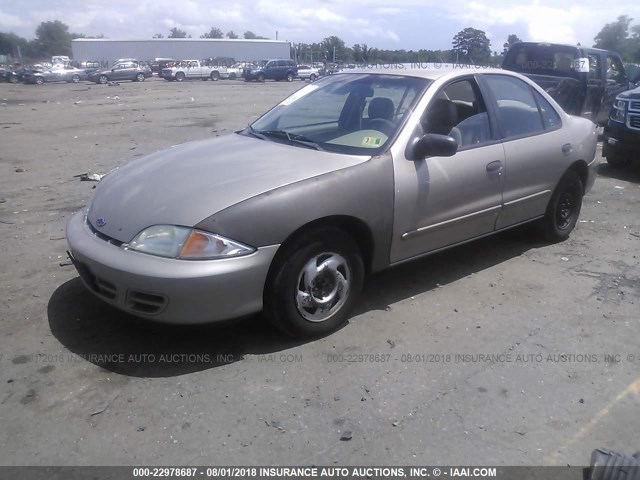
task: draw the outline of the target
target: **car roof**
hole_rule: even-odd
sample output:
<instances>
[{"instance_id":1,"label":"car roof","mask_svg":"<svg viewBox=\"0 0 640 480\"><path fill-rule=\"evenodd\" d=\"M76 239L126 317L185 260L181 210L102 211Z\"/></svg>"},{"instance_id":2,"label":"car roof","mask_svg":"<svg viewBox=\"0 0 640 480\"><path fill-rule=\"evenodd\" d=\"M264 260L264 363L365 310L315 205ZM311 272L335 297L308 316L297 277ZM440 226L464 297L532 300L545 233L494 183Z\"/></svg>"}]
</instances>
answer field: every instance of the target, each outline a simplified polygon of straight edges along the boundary
<instances>
[{"instance_id":1,"label":"car roof","mask_svg":"<svg viewBox=\"0 0 640 480\"><path fill-rule=\"evenodd\" d=\"M497 73L522 78L526 78L519 74L496 67L469 67L458 64L435 63L425 63L420 67L413 67L389 68L385 65L372 65L366 68L359 68L340 71L338 75L347 75L369 73L367 74L390 75L409 76L429 79L434 80L446 76L453 78L479 73L486 74Z\"/></svg>"}]
</instances>

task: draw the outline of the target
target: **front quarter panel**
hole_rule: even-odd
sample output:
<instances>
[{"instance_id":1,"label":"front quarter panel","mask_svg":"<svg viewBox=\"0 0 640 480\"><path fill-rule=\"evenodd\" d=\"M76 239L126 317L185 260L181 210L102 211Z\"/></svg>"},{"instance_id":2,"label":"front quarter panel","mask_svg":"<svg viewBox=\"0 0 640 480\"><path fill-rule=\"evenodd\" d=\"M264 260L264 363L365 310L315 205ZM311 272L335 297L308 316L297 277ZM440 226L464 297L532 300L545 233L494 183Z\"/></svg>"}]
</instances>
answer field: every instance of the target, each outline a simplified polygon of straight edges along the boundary
<instances>
[{"instance_id":1,"label":"front quarter panel","mask_svg":"<svg viewBox=\"0 0 640 480\"><path fill-rule=\"evenodd\" d=\"M281 244L292 234L309 223L331 217L349 217L364 223L369 229L373 242L373 249L371 257L371 268L374 272L389 265L389 252L393 222L394 185L391 155L382 155L360 164L317 176L272 190L241 202L211 216L199 223L196 228L220 234L255 247Z\"/></svg>"}]
</instances>

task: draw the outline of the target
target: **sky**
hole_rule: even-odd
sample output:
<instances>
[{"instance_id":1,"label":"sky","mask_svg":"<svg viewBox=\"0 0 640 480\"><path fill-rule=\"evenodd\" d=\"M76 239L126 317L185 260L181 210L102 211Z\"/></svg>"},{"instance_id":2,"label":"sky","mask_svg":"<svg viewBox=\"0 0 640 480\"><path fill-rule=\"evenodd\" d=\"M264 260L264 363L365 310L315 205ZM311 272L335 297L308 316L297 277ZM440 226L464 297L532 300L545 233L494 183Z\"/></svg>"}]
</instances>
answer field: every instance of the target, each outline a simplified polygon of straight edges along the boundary
<instances>
[{"instance_id":1,"label":"sky","mask_svg":"<svg viewBox=\"0 0 640 480\"><path fill-rule=\"evenodd\" d=\"M70 26L70 31L91 36L101 34L113 39L144 39L160 33L167 37L172 27L178 27L197 39L214 25L225 32L232 30L241 37L248 30L265 37L282 40L307 43L318 42L331 35L339 36L349 47L357 43L384 49L449 49L454 35L467 26L483 30L491 41L492 50L500 51L509 34L515 33L523 40L592 45L593 39L605 24L616 20L619 15L627 15L634 19L632 25L640 24L640 0L445 0L265 0L0 0L0 32L12 32L29 39L34 38L37 25L42 21L59 20Z\"/></svg>"}]
</instances>

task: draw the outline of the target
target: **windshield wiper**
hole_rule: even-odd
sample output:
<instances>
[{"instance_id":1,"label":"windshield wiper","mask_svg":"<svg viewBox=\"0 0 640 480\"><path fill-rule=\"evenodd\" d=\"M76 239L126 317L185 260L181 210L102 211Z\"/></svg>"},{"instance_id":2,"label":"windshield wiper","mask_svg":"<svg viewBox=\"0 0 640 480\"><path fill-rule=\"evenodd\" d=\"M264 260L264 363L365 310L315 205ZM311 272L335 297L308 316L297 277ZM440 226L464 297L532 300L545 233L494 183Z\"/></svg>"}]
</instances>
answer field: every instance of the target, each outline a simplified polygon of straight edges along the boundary
<instances>
[{"instance_id":1,"label":"windshield wiper","mask_svg":"<svg viewBox=\"0 0 640 480\"><path fill-rule=\"evenodd\" d=\"M286 139L288 142L298 144L321 151L323 150L318 143L309 138L302 135L297 134L285 131L286 130L263 130L257 131L250 126L250 132L256 136L260 135L265 136L272 136Z\"/></svg>"},{"instance_id":2,"label":"windshield wiper","mask_svg":"<svg viewBox=\"0 0 640 480\"><path fill-rule=\"evenodd\" d=\"M262 140L267 140L267 138L259 132L253 128L251 124L249 124L247 128L247 129L244 130L244 132L247 132L253 136Z\"/></svg>"}]
</instances>

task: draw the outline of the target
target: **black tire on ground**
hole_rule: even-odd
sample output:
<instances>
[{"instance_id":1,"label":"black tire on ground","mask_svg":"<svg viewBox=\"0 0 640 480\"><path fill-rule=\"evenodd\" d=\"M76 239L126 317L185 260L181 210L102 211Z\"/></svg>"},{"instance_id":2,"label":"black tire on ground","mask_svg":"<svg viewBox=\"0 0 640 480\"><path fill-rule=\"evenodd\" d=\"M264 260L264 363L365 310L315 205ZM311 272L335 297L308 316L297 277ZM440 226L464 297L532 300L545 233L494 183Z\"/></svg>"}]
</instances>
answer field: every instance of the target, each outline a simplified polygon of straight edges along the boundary
<instances>
[{"instance_id":1,"label":"black tire on ground","mask_svg":"<svg viewBox=\"0 0 640 480\"><path fill-rule=\"evenodd\" d=\"M291 82L293 81L295 77L293 73L292 72L288 72L290 73L287 73L286 78L287 82Z\"/></svg>"},{"instance_id":2,"label":"black tire on ground","mask_svg":"<svg viewBox=\"0 0 640 480\"><path fill-rule=\"evenodd\" d=\"M19 82L18 77L14 75L10 75L8 79L8 82L14 84Z\"/></svg>"},{"instance_id":3,"label":"black tire on ground","mask_svg":"<svg viewBox=\"0 0 640 480\"><path fill-rule=\"evenodd\" d=\"M607 162L611 167L615 168L627 166L631 163L631 156L624 156L617 152L610 150L612 149L607 149L606 154L605 153Z\"/></svg>"},{"instance_id":4,"label":"black tire on ground","mask_svg":"<svg viewBox=\"0 0 640 480\"><path fill-rule=\"evenodd\" d=\"M360 250L352 237L342 230L334 227L323 227L308 232L289 243L283 252L278 254L270 272L264 295L265 312L275 326L288 335L301 338L308 337L315 337L329 333L345 323L353 307L362 288L364 276L364 266Z\"/></svg>"},{"instance_id":5,"label":"black tire on ground","mask_svg":"<svg viewBox=\"0 0 640 480\"><path fill-rule=\"evenodd\" d=\"M229 79L234 80L236 79L236 74L234 73L230 73L229 75Z\"/></svg>"},{"instance_id":6,"label":"black tire on ground","mask_svg":"<svg viewBox=\"0 0 640 480\"><path fill-rule=\"evenodd\" d=\"M98 82L101 84L107 84L108 82L108 77L106 75L102 75L98 78Z\"/></svg>"},{"instance_id":7,"label":"black tire on ground","mask_svg":"<svg viewBox=\"0 0 640 480\"><path fill-rule=\"evenodd\" d=\"M312 73L309 78L310 80L310 82L314 82L316 79L316 74L314 74Z\"/></svg>"},{"instance_id":8,"label":"black tire on ground","mask_svg":"<svg viewBox=\"0 0 640 480\"><path fill-rule=\"evenodd\" d=\"M257 78L255 79L259 82L263 82L265 81L265 77L264 74L258 74Z\"/></svg>"},{"instance_id":9,"label":"black tire on ground","mask_svg":"<svg viewBox=\"0 0 640 480\"><path fill-rule=\"evenodd\" d=\"M79 83L80 81L80 76L76 74L75 73L72 77L71 82L75 83Z\"/></svg>"},{"instance_id":10,"label":"black tire on ground","mask_svg":"<svg viewBox=\"0 0 640 480\"><path fill-rule=\"evenodd\" d=\"M219 72L215 71L211 73L210 78L213 81L218 81L220 79L220 75Z\"/></svg>"},{"instance_id":11,"label":"black tire on ground","mask_svg":"<svg viewBox=\"0 0 640 480\"><path fill-rule=\"evenodd\" d=\"M175 79L176 81L181 82L185 80L185 74L182 72L178 72L177 74L176 72Z\"/></svg>"},{"instance_id":12,"label":"black tire on ground","mask_svg":"<svg viewBox=\"0 0 640 480\"><path fill-rule=\"evenodd\" d=\"M547 240L553 242L557 242L562 241L569 237L577 222L580 213L584 191L584 187L580 177L574 170L568 170L563 176L556 187L549 202L545 215L541 222L542 233Z\"/></svg>"},{"instance_id":13,"label":"black tire on ground","mask_svg":"<svg viewBox=\"0 0 640 480\"><path fill-rule=\"evenodd\" d=\"M44 83L44 78L40 76L36 76L35 81L36 84L40 85Z\"/></svg>"},{"instance_id":14,"label":"black tire on ground","mask_svg":"<svg viewBox=\"0 0 640 480\"><path fill-rule=\"evenodd\" d=\"M138 82L144 82L145 80L145 75L142 73L138 73L136 76L135 80Z\"/></svg>"}]
</instances>

